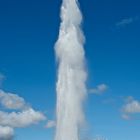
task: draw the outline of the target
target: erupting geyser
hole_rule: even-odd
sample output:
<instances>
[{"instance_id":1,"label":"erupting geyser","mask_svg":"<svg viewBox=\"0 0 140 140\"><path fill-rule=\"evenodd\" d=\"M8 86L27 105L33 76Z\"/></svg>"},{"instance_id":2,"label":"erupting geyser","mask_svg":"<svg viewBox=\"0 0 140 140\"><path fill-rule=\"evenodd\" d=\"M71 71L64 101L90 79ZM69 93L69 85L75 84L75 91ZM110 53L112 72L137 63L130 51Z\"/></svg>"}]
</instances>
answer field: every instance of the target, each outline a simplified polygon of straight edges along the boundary
<instances>
[{"instance_id":1,"label":"erupting geyser","mask_svg":"<svg viewBox=\"0 0 140 140\"><path fill-rule=\"evenodd\" d=\"M61 23L58 41L56 43L55 47L56 55L58 62L58 72L57 93L57 122L55 140L79 140L79 136L80 126L84 120L84 115L83 111L82 106L83 101L86 95L86 88L85 84L87 75L85 69L85 55L83 46L84 42L84 36L80 27L81 25L82 20L82 16L80 10L78 6L78 1L76 0L63 0L62 6L61 9L61 18L62 22Z\"/></svg>"}]
</instances>

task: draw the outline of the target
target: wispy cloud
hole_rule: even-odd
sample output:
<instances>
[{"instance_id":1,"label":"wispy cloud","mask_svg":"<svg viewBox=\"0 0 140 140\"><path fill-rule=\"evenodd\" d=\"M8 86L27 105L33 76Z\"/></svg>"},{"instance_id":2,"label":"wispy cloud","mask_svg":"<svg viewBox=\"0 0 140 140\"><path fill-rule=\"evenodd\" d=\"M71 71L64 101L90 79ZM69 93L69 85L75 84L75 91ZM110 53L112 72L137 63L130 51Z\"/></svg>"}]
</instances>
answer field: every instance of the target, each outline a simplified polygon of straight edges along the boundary
<instances>
[{"instance_id":1,"label":"wispy cloud","mask_svg":"<svg viewBox=\"0 0 140 140\"><path fill-rule=\"evenodd\" d=\"M114 105L117 101L117 99L115 98L109 98L105 99L101 102L104 104Z\"/></svg>"},{"instance_id":2,"label":"wispy cloud","mask_svg":"<svg viewBox=\"0 0 140 140\"><path fill-rule=\"evenodd\" d=\"M5 78L5 77L1 72L0 75L0 88L2 84L2 83Z\"/></svg>"},{"instance_id":3,"label":"wispy cloud","mask_svg":"<svg viewBox=\"0 0 140 140\"><path fill-rule=\"evenodd\" d=\"M99 85L95 88L89 89L89 93L94 94L100 95L104 93L108 90L108 86L105 84L101 84Z\"/></svg>"},{"instance_id":4,"label":"wispy cloud","mask_svg":"<svg viewBox=\"0 0 140 140\"><path fill-rule=\"evenodd\" d=\"M45 128L52 128L56 126L56 122L53 120L49 120L46 125Z\"/></svg>"},{"instance_id":5,"label":"wispy cloud","mask_svg":"<svg viewBox=\"0 0 140 140\"><path fill-rule=\"evenodd\" d=\"M128 97L125 104L123 106L121 110L122 110L122 118L128 120L132 119L133 115L140 114L140 101L136 100L132 97Z\"/></svg>"},{"instance_id":6,"label":"wispy cloud","mask_svg":"<svg viewBox=\"0 0 140 140\"><path fill-rule=\"evenodd\" d=\"M100 135L96 135L98 136L94 136L96 137L92 139L94 140L109 140L105 137Z\"/></svg>"},{"instance_id":7,"label":"wispy cloud","mask_svg":"<svg viewBox=\"0 0 140 140\"><path fill-rule=\"evenodd\" d=\"M127 25L131 24L137 21L138 19L139 21L139 17L137 16L135 17L124 18L119 21L115 24L117 28L118 27L123 27Z\"/></svg>"}]
</instances>

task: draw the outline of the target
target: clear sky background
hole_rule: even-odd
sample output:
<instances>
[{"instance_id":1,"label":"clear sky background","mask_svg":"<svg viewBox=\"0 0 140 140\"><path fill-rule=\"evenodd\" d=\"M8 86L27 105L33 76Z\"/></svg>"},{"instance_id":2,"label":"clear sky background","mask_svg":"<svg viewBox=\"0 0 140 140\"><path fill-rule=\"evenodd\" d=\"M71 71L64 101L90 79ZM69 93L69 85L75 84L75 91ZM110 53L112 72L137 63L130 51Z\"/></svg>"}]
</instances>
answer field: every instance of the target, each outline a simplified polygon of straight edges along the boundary
<instances>
[{"instance_id":1,"label":"clear sky background","mask_svg":"<svg viewBox=\"0 0 140 140\"><path fill-rule=\"evenodd\" d=\"M140 136L139 132L140 128L140 0L80 0L80 6L84 16L83 28L86 38L85 48L87 61L87 70L89 74L87 85L89 92L86 104L85 105L85 110L87 121L86 132L89 138L97 137L97 135L108 139L109 140L140 140ZM48 120L55 120L55 113L56 95L55 91L56 73L56 66L54 52L54 44L57 38L60 20L59 15L61 0L0 0L0 76L0 88L4 91L16 94L22 97L36 110L43 112L47 116L47 121L41 121L38 125L34 125L24 128L15 128L15 140L52 140L54 136L54 128L46 128L45 126L48 122ZM7 111L4 107L0 107L0 110Z\"/></svg>"}]
</instances>

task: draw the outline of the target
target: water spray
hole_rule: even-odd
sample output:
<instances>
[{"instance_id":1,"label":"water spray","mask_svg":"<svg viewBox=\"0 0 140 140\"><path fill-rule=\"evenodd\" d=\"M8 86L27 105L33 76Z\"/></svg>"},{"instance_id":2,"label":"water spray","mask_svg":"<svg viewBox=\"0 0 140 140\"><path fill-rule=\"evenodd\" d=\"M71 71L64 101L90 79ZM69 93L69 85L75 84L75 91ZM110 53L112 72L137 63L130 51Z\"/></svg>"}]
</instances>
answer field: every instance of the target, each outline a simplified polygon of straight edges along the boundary
<instances>
[{"instance_id":1,"label":"water spray","mask_svg":"<svg viewBox=\"0 0 140 140\"><path fill-rule=\"evenodd\" d=\"M87 74L85 68L85 59L84 44L85 40L81 27L82 20L82 16L81 12L79 8L79 5L77 0L63 0L61 8L61 22L58 40L56 43L55 48L56 56L58 63L58 73L57 90L56 88L57 94L57 118L56 131L55 140L79 140L79 136L80 128L81 124L84 122L83 103L84 100L86 95L86 88L85 81L86 83Z\"/></svg>"}]
</instances>

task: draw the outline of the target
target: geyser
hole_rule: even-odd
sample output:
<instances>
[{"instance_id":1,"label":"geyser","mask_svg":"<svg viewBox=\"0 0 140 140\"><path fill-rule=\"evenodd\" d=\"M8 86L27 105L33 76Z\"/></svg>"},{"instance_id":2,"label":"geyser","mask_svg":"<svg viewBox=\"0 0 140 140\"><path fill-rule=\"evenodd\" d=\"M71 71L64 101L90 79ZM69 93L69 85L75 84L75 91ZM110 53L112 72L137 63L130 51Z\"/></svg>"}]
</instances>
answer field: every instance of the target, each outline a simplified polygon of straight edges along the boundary
<instances>
[{"instance_id":1,"label":"geyser","mask_svg":"<svg viewBox=\"0 0 140 140\"><path fill-rule=\"evenodd\" d=\"M86 95L86 87L85 85L87 74L85 70L85 54L83 46L84 44L84 36L81 29L82 15L79 8L77 0L63 0L62 6L61 9L61 22L58 40L56 43L55 48L56 55L58 62L58 71L57 92L57 122L55 140L79 140L79 136L80 128L81 124L84 122L84 118L83 107L82 108L83 101Z\"/></svg>"}]
</instances>

